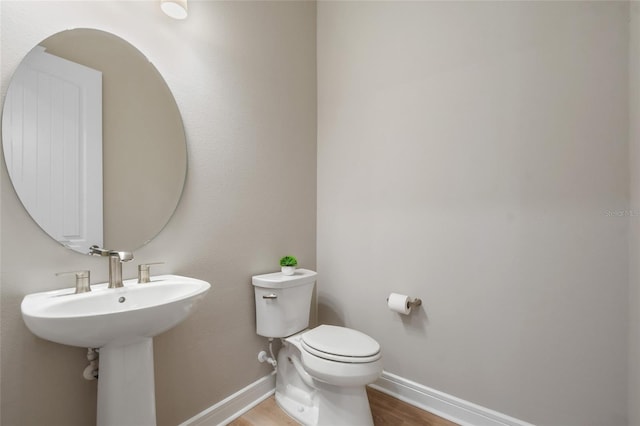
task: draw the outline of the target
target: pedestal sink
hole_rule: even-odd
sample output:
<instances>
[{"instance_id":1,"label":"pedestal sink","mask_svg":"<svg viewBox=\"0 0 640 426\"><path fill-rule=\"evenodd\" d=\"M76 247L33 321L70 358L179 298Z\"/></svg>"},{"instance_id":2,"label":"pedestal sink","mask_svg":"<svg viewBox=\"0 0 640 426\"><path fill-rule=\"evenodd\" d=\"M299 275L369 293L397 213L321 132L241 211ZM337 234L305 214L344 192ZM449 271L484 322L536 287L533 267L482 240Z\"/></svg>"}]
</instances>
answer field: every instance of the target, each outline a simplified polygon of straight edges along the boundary
<instances>
[{"instance_id":1,"label":"pedestal sink","mask_svg":"<svg viewBox=\"0 0 640 426\"><path fill-rule=\"evenodd\" d=\"M152 426L156 424L152 338L178 324L189 315L199 300L203 298L210 288L210 284L204 281L175 275L154 276L150 283L138 284L136 280L126 280L122 288L108 289L106 283L93 285L91 292L75 294L73 288L30 294L24 298L21 307L24 320L28 328L36 335L44 339L63 344L89 348L100 348L100 365L98 387L97 426Z\"/></svg>"}]
</instances>

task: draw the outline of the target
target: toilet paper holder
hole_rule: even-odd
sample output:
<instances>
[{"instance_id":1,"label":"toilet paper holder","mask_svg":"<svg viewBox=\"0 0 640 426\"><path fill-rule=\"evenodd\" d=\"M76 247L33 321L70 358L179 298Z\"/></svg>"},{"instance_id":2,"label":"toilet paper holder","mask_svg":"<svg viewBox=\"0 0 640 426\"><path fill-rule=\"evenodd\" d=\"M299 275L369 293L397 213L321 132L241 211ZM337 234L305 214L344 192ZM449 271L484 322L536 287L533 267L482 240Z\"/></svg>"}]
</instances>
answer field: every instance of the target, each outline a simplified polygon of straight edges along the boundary
<instances>
[{"instance_id":1,"label":"toilet paper holder","mask_svg":"<svg viewBox=\"0 0 640 426\"><path fill-rule=\"evenodd\" d=\"M408 304L407 308L415 308L422 305L422 300L419 298L410 298L410 299L407 304ZM387 303L389 301L389 297L387 297L386 299Z\"/></svg>"},{"instance_id":2,"label":"toilet paper holder","mask_svg":"<svg viewBox=\"0 0 640 426\"><path fill-rule=\"evenodd\" d=\"M415 307L421 306L422 302L423 301L419 298L412 298L409 302L409 306L412 308L417 308Z\"/></svg>"}]
</instances>

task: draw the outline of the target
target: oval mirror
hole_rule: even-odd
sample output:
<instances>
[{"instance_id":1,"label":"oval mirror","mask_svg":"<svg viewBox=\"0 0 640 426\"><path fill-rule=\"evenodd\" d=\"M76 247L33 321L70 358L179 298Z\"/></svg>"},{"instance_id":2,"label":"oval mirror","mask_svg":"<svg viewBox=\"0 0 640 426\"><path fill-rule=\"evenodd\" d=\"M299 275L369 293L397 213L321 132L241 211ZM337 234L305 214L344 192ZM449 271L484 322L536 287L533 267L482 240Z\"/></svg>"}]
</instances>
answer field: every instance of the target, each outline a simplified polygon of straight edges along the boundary
<instances>
[{"instance_id":1,"label":"oval mirror","mask_svg":"<svg viewBox=\"0 0 640 426\"><path fill-rule=\"evenodd\" d=\"M5 97L2 119L2 146L8 172L19 199L34 220L47 234L69 248L84 253L94 244L110 249L132 251L145 244L161 231L172 215L180 199L186 175L187 158L184 128L176 102L162 76L140 51L124 40L110 33L92 29L74 29L58 33L46 39L28 53L13 75Z\"/></svg>"}]
</instances>

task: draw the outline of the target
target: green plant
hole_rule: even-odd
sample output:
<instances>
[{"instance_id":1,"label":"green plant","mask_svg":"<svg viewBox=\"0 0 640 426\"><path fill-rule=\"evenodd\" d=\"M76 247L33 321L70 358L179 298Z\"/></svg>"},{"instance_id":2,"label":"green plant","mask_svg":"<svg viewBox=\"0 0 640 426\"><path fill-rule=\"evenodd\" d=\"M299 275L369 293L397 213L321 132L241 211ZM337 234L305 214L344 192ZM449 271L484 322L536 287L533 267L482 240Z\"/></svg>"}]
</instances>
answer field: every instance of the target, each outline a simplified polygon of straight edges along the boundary
<instances>
[{"instance_id":1,"label":"green plant","mask_svg":"<svg viewBox=\"0 0 640 426\"><path fill-rule=\"evenodd\" d=\"M280 266L285 267L294 267L298 265L297 259L293 256L285 256L280 259Z\"/></svg>"}]
</instances>

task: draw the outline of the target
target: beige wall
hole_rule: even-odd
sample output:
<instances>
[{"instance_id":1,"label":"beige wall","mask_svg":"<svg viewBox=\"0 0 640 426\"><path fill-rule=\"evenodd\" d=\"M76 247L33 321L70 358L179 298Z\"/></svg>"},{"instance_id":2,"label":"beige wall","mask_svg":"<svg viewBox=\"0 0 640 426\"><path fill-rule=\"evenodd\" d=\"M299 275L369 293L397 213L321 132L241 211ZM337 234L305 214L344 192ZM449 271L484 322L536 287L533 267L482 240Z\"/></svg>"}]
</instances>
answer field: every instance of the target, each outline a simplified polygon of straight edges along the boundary
<instances>
[{"instance_id":1,"label":"beige wall","mask_svg":"<svg viewBox=\"0 0 640 426\"><path fill-rule=\"evenodd\" d=\"M375 337L384 348L386 370L442 391L540 425L626 425L628 372L630 425L640 425L638 354L638 264L627 260L637 258L638 220L625 212L640 212L636 162L639 129L631 121L631 207L628 202L627 7L624 3L388 2L323 2L318 5L318 256L321 320L357 327ZM305 267L315 268L316 160L316 74L315 4L297 2L192 2L190 19L179 23L160 14L156 2L0 2L1 91L4 96L13 69L34 45L55 32L74 27L91 27L113 32L143 51L165 77L181 110L187 132L189 168L184 197L168 227L125 267L125 277L134 277L137 262L166 261L155 272L186 274L212 282L214 289L191 319L155 340L159 425L175 425L269 372L254 360L265 341L254 334L254 311L249 276L274 269L276 259L285 252L295 252ZM26 215L1 164L1 424L5 425L87 425L95 417L95 383L81 379L85 351L45 342L31 335L22 322L18 306L24 294L68 285L53 272L90 268L95 282L107 279L106 262L67 251L45 236ZM424 310L402 319L387 310L383 301L391 290L423 297ZM631 117L638 108L637 60L638 8L635 4L631 46ZM629 317L633 327L627 327L627 281L631 290Z\"/></svg>"},{"instance_id":2,"label":"beige wall","mask_svg":"<svg viewBox=\"0 0 640 426\"><path fill-rule=\"evenodd\" d=\"M630 121L630 147L629 151L630 171L630 210L631 216L629 237L629 278L630 282L629 297L629 393L628 397L629 421L630 426L640 426L640 362L640 262L638 262L640 255L640 124L638 118L640 114L640 3L631 1L630 40L629 56L630 64L629 72L630 94L630 109L629 113Z\"/></svg>"},{"instance_id":3,"label":"beige wall","mask_svg":"<svg viewBox=\"0 0 640 426\"><path fill-rule=\"evenodd\" d=\"M436 389L539 425L626 425L627 403L628 171L628 2L319 2L318 9L318 223L319 319L361 329L382 343L386 370ZM423 310L404 319L386 309L385 298L392 290L423 298Z\"/></svg>"},{"instance_id":4,"label":"beige wall","mask_svg":"<svg viewBox=\"0 0 640 426\"><path fill-rule=\"evenodd\" d=\"M1 2L1 80L3 96L12 73L23 56L37 43L54 33L68 28L89 27L113 32L141 50L166 78L181 111L187 136L189 169L182 201L167 227L147 246L135 252L136 260L124 266L125 277L134 277L137 262L164 261L154 273L176 273L211 281L213 289L194 315L179 326L155 339L156 381L159 425L176 425L268 373L270 368L256 362L257 352L265 347L265 341L256 335L251 275L275 270L281 254L296 253L303 267L315 268L316 165L315 4L308 2L190 2L191 17L182 23L162 15L156 2ZM95 382L85 382L80 375L86 364L85 350L49 343L33 336L22 323L19 305L24 294L67 286L70 282L53 276L54 272L90 268L94 282L107 280L107 262L65 250L39 230L26 213L15 196L2 161L1 322L2 425L87 425L95 421Z\"/></svg>"}]
</instances>

